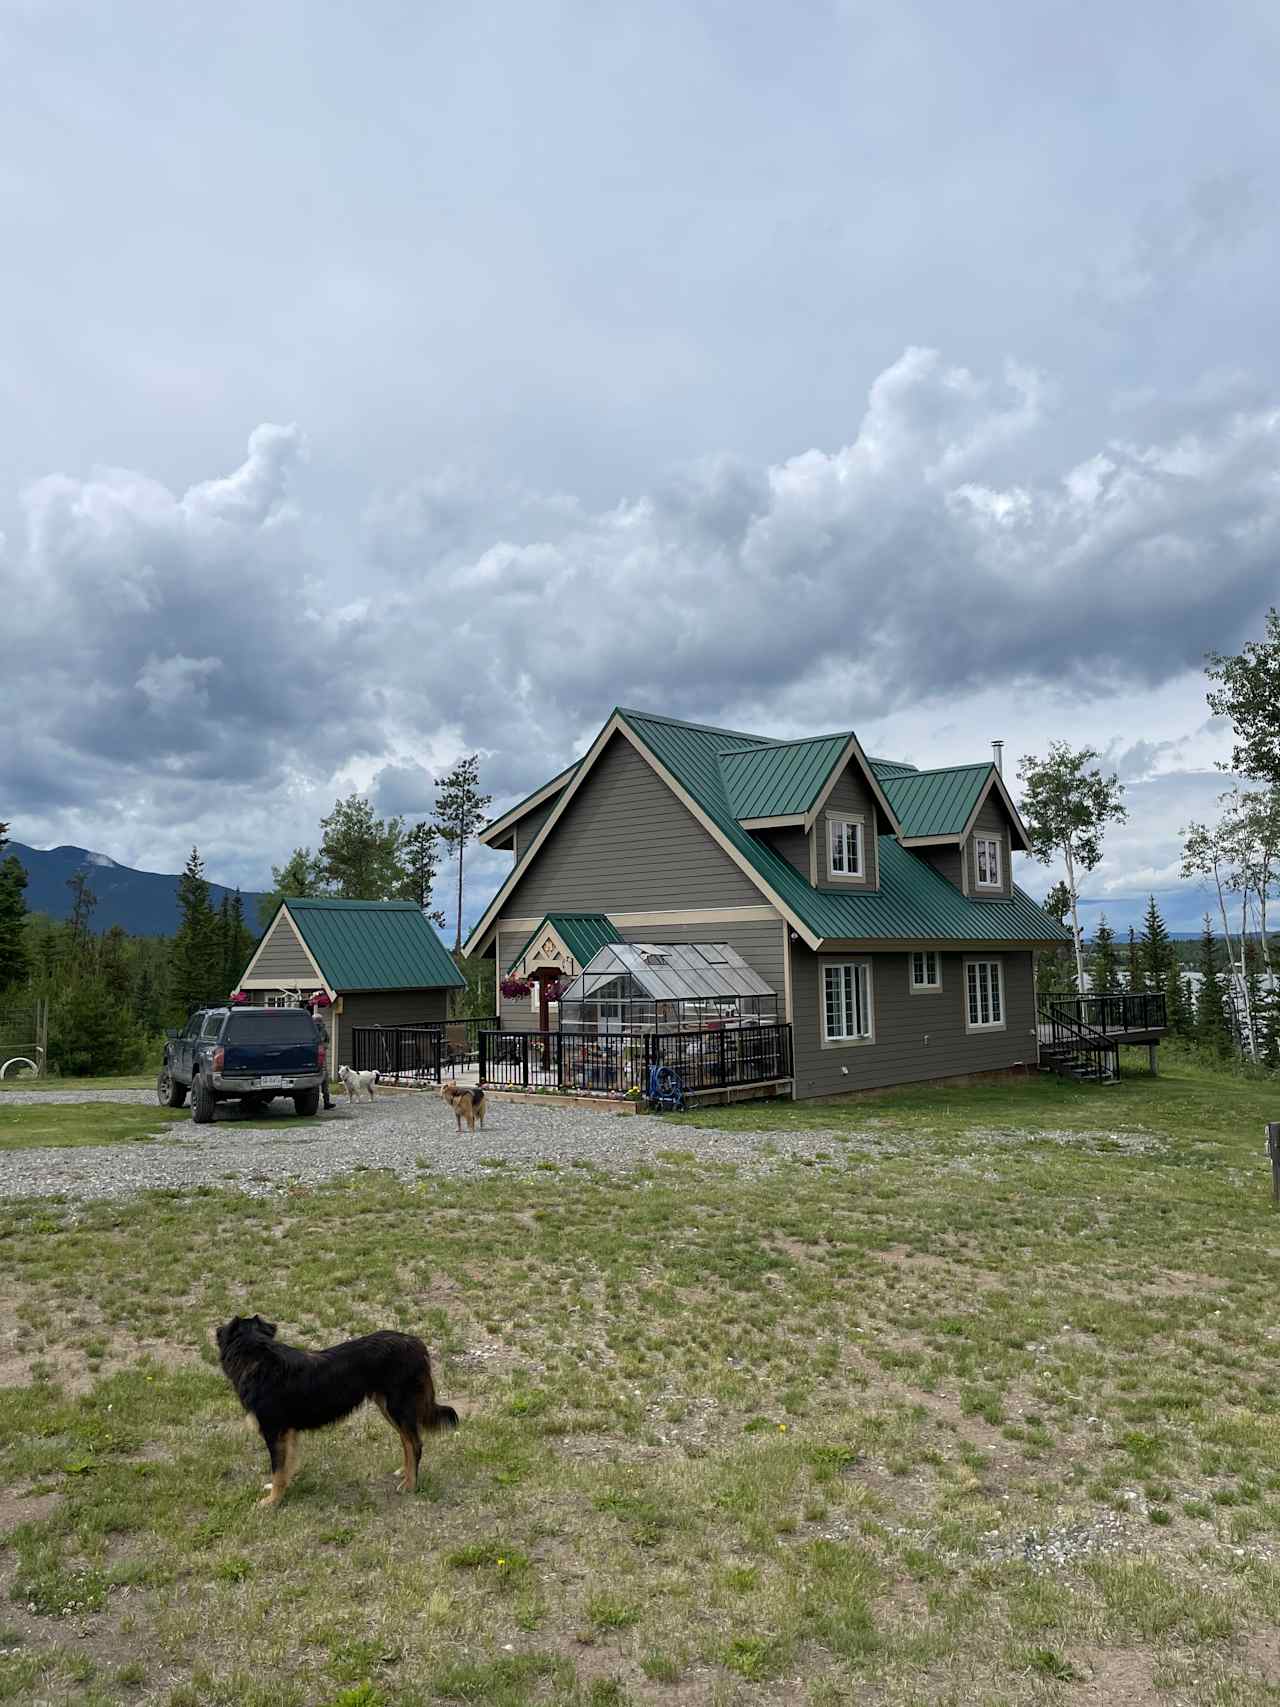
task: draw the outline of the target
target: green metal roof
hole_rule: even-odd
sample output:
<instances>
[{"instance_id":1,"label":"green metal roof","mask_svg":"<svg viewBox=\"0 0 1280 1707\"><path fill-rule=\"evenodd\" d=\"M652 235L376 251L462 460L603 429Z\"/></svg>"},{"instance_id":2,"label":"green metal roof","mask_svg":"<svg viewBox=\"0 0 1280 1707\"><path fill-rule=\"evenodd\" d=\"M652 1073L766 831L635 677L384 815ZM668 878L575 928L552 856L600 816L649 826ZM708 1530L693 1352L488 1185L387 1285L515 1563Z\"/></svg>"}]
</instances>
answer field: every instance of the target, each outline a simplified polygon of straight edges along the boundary
<instances>
[{"instance_id":1,"label":"green metal roof","mask_svg":"<svg viewBox=\"0 0 1280 1707\"><path fill-rule=\"evenodd\" d=\"M728 801L719 764L726 732L636 711L619 710L618 715L700 806L720 832L814 935L821 938L938 941L1032 941L1058 943L1069 940L1068 932L1015 885L1009 901L977 901L966 897L926 861L890 836L879 837L880 888L866 893L818 890L761 839L742 828Z\"/></svg>"},{"instance_id":2,"label":"green metal roof","mask_svg":"<svg viewBox=\"0 0 1280 1707\"><path fill-rule=\"evenodd\" d=\"M882 785L893 806L905 837L959 835L965 828L982 792L993 774L994 766L989 763L952 767L881 777Z\"/></svg>"},{"instance_id":3,"label":"green metal roof","mask_svg":"<svg viewBox=\"0 0 1280 1707\"><path fill-rule=\"evenodd\" d=\"M564 913L548 913L524 942L509 964L508 969L518 963L546 927L552 926L582 969L586 966L600 947L624 940L606 915L599 913L578 912Z\"/></svg>"},{"instance_id":4,"label":"green metal roof","mask_svg":"<svg viewBox=\"0 0 1280 1707\"><path fill-rule=\"evenodd\" d=\"M917 773L917 767L907 762L887 760L876 758L869 758L868 762L879 779L883 782L886 778Z\"/></svg>"},{"instance_id":5,"label":"green metal roof","mask_svg":"<svg viewBox=\"0 0 1280 1707\"><path fill-rule=\"evenodd\" d=\"M805 815L822 790L851 735L844 733L769 745L744 747L722 752L718 761L728 807L737 819Z\"/></svg>"},{"instance_id":6,"label":"green metal roof","mask_svg":"<svg viewBox=\"0 0 1280 1707\"><path fill-rule=\"evenodd\" d=\"M413 902L350 901L326 898L290 898L283 901L330 989L344 991L465 987L465 981L435 930Z\"/></svg>"}]
</instances>

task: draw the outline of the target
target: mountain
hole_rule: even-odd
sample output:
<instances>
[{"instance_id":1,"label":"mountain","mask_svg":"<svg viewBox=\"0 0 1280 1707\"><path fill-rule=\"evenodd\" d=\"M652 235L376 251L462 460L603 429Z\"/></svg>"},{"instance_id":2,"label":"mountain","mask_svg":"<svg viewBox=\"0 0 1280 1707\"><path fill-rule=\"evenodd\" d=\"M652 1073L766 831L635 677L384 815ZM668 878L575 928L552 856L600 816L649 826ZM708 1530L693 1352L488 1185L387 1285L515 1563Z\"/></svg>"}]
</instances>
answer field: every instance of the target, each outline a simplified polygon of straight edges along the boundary
<instances>
[{"instance_id":1,"label":"mountain","mask_svg":"<svg viewBox=\"0 0 1280 1707\"><path fill-rule=\"evenodd\" d=\"M130 934L171 936L178 929L177 876L147 872L123 866L102 854L69 845L41 851L13 841L6 846L4 855L15 854L28 873L27 907L59 920L68 917L72 899L66 881L82 868L88 872L90 887L99 900L90 920L95 933L119 925ZM245 916L251 931L257 931L260 893L242 892ZM211 903L216 909L232 889L210 882Z\"/></svg>"}]
</instances>

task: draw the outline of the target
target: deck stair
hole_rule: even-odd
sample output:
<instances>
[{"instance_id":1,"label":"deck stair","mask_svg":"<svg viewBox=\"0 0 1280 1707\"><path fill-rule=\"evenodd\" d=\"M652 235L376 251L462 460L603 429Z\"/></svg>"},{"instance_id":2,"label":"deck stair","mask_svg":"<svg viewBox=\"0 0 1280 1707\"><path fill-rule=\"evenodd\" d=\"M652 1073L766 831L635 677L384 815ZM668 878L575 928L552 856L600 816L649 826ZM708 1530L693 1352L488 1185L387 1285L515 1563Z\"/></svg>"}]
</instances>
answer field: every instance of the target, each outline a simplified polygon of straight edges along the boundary
<instances>
[{"instance_id":1,"label":"deck stair","mask_svg":"<svg viewBox=\"0 0 1280 1707\"><path fill-rule=\"evenodd\" d=\"M1039 1061L1041 1070L1083 1082L1110 1084L1119 1080L1119 1053L1115 1036L1092 1025L1057 1000L1041 998L1038 1003Z\"/></svg>"}]
</instances>

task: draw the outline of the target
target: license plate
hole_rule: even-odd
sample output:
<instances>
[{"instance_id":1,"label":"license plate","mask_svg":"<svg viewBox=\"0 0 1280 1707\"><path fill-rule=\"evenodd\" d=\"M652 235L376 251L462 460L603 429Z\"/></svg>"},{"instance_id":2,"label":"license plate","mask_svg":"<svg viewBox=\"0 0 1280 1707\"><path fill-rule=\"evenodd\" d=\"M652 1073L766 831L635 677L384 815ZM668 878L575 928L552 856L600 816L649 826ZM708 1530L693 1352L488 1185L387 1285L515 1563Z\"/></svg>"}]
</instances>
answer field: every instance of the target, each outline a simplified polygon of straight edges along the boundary
<instances>
[{"instance_id":1,"label":"license plate","mask_svg":"<svg viewBox=\"0 0 1280 1707\"><path fill-rule=\"evenodd\" d=\"M284 1080L280 1075L274 1076L261 1076L259 1082L259 1087L264 1089L271 1088L281 1088L284 1084Z\"/></svg>"}]
</instances>

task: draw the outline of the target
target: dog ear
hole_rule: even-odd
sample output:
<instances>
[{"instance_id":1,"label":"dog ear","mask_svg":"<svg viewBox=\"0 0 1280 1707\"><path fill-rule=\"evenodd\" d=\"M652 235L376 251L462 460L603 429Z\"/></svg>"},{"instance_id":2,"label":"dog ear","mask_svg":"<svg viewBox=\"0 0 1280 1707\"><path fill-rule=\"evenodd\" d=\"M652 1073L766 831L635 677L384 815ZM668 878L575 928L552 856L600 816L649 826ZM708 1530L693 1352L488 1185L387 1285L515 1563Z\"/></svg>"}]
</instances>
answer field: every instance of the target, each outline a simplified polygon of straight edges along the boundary
<instances>
[{"instance_id":1,"label":"dog ear","mask_svg":"<svg viewBox=\"0 0 1280 1707\"><path fill-rule=\"evenodd\" d=\"M259 1315L255 1315L252 1319L253 1323L266 1338L275 1338L277 1331L277 1324L267 1321Z\"/></svg>"}]
</instances>

